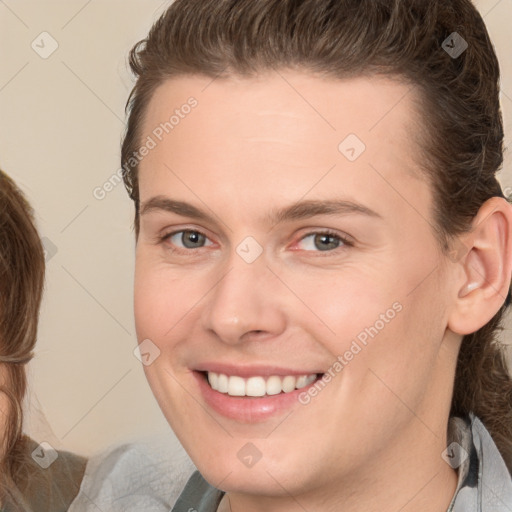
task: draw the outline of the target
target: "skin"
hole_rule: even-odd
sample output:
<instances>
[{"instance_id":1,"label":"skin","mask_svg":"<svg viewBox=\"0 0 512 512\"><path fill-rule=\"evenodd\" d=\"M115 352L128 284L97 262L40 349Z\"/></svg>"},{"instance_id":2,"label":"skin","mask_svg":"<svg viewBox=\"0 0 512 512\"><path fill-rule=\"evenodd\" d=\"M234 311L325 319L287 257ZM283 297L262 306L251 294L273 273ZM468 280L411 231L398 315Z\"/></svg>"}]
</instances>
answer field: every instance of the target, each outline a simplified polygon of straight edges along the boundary
<instances>
[{"instance_id":1,"label":"skin","mask_svg":"<svg viewBox=\"0 0 512 512\"><path fill-rule=\"evenodd\" d=\"M463 335L476 330L494 316L505 298L512 271L511 207L496 197L482 206L472 232L461 239L468 252L456 261L443 256L432 233L432 193L413 158L420 153L409 135L418 129L414 89L382 77L329 81L293 70L249 78L212 79L190 75L167 81L156 90L149 104L141 135L143 139L192 95L199 103L139 164L141 210L152 197L163 196L190 203L212 215L213 221L199 220L156 208L142 213L136 249L135 312L138 341L149 339L160 349L160 356L144 368L151 388L167 419L204 478L227 493L219 510L246 511L445 511L456 488L457 473L443 459L457 352ZM264 421L238 421L224 417L205 403L192 370L205 361L222 361L241 367L257 364L326 372L365 328L371 326L397 301L403 308L306 406L298 403ZM372 209L381 217L353 214L322 215L272 224L264 219L273 210L303 199L325 200L339 196ZM366 150L352 163L337 149L340 142L352 132L366 144ZM265 251L250 265L235 252L239 243L251 235ZM354 245L334 244L327 251L313 236L327 228L350 239ZM164 235L186 229L197 230L207 237L193 248L184 247L181 234L162 240ZM236 454L249 441L257 447L262 458L249 469Z\"/></svg>"},{"instance_id":2,"label":"skin","mask_svg":"<svg viewBox=\"0 0 512 512\"><path fill-rule=\"evenodd\" d=\"M5 441L5 434L7 426L7 422L10 412L10 404L8 399L5 393L0 392L0 438L3 442L0 443L0 471L4 467L5 447L4 443ZM5 364L0 363L0 388L4 387L9 385L9 380L7 377L7 370ZM1 495L0 498L0 508L3 504L3 500Z\"/></svg>"}]
</instances>

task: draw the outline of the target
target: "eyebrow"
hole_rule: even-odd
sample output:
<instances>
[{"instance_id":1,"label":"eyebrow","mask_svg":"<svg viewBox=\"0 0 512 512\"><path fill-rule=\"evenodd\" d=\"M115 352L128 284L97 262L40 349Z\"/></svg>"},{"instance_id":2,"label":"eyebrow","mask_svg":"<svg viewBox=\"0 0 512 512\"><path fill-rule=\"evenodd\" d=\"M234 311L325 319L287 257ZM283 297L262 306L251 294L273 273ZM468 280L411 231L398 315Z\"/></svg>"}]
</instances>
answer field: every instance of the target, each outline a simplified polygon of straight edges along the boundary
<instances>
[{"instance_id":1,"label":"eyebrow","mask_svg":"<svg viewBox=\"0 0 512 512\"><path fill-rule=\"evenodd\" d=\"M326 199L324 200L302 200L285 207L271 210L271 212L265 216L263 220L270 225L276 224L287 221L299 220L320 215L338 215L359 214L382 219L380 214L361 204L351 201L343 199ZM142 204L140 210L141 216L154 211L162 211L174 213L178 215L206 221L215 222L213 216L187 202L176 200L163 196L156 196L151 198Z\"/></svg>"}]
</instances>

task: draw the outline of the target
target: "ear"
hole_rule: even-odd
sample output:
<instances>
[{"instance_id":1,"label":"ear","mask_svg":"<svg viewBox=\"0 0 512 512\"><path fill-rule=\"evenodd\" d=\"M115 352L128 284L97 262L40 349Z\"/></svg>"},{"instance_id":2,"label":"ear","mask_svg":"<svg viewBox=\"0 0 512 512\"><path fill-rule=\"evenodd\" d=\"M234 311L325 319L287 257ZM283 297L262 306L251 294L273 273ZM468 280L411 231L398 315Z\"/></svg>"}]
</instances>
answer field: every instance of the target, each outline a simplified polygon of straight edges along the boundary
<instances>
[{"instance_id":1,"label":"ear","mask_svg":"<svg viewBox=\"0 0 512 512\"><path fill-rule=\"evenodd\" d=\"M482 205L472 223L472 228L470 232L459 237L459 247L464 244L466 251L456 251L460 257L454 264L459 266L460 274L455 280L454 301L448 320L448 328L454 332L463 335L475 332L490 321L498 311L505 301L510 288L512 277L512 206L502 197L492 197Z\"/></svg>"}]
</instances>

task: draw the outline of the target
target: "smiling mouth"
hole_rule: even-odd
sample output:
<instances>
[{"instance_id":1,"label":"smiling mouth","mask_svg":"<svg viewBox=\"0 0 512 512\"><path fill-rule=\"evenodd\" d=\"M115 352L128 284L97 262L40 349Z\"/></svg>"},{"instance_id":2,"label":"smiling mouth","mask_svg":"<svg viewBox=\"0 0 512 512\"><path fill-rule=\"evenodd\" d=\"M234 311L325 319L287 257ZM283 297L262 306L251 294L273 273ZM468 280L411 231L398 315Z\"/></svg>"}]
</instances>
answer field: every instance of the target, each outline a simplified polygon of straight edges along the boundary
<instances>
[{"instance_id":1,"label":"smiling mouth","mask_svg":"<svg viewBox=\"0 0 512 512\"><path fill-rule=\"evenodd\" d=\"M241 397L259 397L270 396L289 393L310 385L318 379L324 374L314 374L279 376L275 375L267 377L257 376L246 378L238 376L231 376L221 373L212 372L202 372L210 386L214 390L230 396Z\"/></svg>"}]
</instances>

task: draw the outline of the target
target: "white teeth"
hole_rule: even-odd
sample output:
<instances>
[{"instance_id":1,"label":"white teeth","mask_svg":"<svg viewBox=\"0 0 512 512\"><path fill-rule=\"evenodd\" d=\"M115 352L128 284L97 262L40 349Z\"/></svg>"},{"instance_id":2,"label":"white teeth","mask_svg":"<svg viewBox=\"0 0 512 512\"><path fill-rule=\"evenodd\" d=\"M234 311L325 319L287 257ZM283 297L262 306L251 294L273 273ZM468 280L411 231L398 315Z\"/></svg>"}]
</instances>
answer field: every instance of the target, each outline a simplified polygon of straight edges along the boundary
<instances>
[{"instance_id":1,"label":"white teeth","mask_svg":"<svg viewBox=\"0 0 512 512\"><path fill-rule=\"evenodd\" d=\"M212 389L217 390L218 390L218 384L219 376L218 374L213 372L209 372L208 375L208 380Z\"/></svg>"},{"instance_id":2,"label":"white teeth","mask_svg":"<svg viewBox=\"0 0 512 512\"><path fill-rule=\"evenodd\" d=\"M283 378L282 383L282 389L285 393L293 391L295 389L296 381L296 377L292 376L287 376Z\"/></svg>"},{"instance_id":3,"label":"white teeth","mask_svg":"<svg viewBox=\"0 0 512 512\"><path fill-rule=\"evenodd\" d=\"M218 381L218 385L217 390L222 393L227 393L229 388L228 379L227 375L223 374L219 374Z\"/></svg>"},{"instance_id":4,"label":"white teeth","mask_svg":"<svg viewBox=\"0 0 512 512\"><path fill-rule=\"evenodd\" d=\"M316 375L310 375L308 376L302 376L297 379L296 388L300 389L307 386L313 382L316 378Z\"/></svg>"},{"instance_id":5,"label":"white teeth","mask_svg":"<svg viewBox=\"0 0 512 512\"><path fill-rule=\"evenodd\" d=\"M242 396L259 397L267 395L276 395L282 392L286 393L306 387L316 380L317 374L302 375L297 377L289 375L284 377L276 376L271 376L267 378L256 376L245 379L238 376L229 376L225 374L212 372L208 372L208 381L213 390L232 396Z\"/></svg>"},{"instance_id":6,"label":"white teeth","mask_svg":"<svg viewBox=\"0 0 512 512\"><path fill-rule=\"evenodd\" d=\"M228 386L228 394L232 396L246 396L246 384L245 380L241 377L235 376L231 376L233 377L229 377Z\"/></svg>"},{"instance_id":7,"label":"white teeth","mask_svg":"<svg viewBox=\"0 0 512 512\"><path fill-rule=\"evenodd\" d=\"M281 393L282 389L282 381L280 377L276 376L272 376L268 378L266 385L266 393L269 395L275 395Z\"/></svg>"},{"instance_id":8,"label":"white teeth","mask_svg":"<svg viewBox=\"0 0 512 512\"><path fill-rule=\"evenodd\" d=\"M255 397L260 396L264 396L266 392L266 385L265 380L261 377L252 377L247 379L246 386L246 395ZM229 394L229 389L228 392Z\"/></svg>"}]
</instances>

